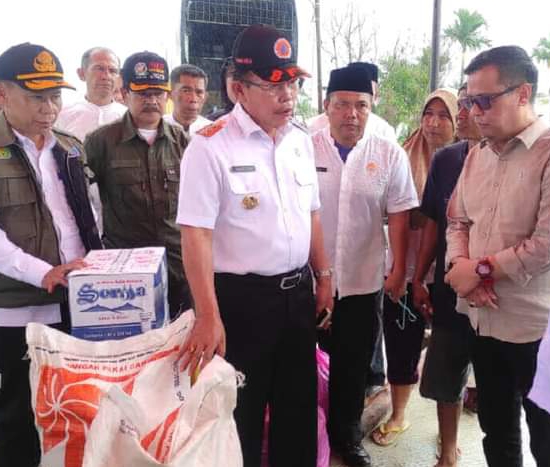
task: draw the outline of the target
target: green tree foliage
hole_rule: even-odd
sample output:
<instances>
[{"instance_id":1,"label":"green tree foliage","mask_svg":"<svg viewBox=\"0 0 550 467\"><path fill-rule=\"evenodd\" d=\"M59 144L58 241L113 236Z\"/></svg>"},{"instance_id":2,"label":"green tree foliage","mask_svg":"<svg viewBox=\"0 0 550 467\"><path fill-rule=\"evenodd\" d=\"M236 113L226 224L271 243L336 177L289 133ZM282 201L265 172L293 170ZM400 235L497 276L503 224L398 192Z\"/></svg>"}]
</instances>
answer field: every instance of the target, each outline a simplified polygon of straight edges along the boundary
<instances>
[{"instance_id":1,"label":"green tree foliage","mask_svg":"<svg viewBox=\"0 0 550 467\"><path fill-rule=\"evenodd\" d=\"M547 38L541 38L539 42L533 51L533 58L539 62L544 63L550 68L550 36Z\"/></svg>"},{"instance_id":2,"label":"green tree foliage","mask_svg":"<svg viewBox=\"0 0 550 467\"><path fill-rule=\"evenodd\" d=\"M486 21L482 15L476 11L470 11L466 9L459 9L454 12L455 16L455 20L453 24L444 29L444 37L454 43L459 43L461 50L461 59L460 78L459 82L463 82L463 75L466 52L477 50L484 46L491 46L491 41L483 36L483 29L488 27Z\"/></svg>"},{"instance_id":3,"label":"green tree foliage","mask_svg":"<svg viewBox=\"0 0 550 467\"><path fill-rule=\"evenodd\" d=\"M429 92L430 75L431 47L424 47L416 58L408 46L396 46L393 54L385 57L380 62L381 72L380 103L376 108L376 113L383 117L397 130L400 142L419 126L422 107ZM440 74L444 77L448 72L450 63L449 50L444 50L440 58Z\"/></svg>"}]
</instances>

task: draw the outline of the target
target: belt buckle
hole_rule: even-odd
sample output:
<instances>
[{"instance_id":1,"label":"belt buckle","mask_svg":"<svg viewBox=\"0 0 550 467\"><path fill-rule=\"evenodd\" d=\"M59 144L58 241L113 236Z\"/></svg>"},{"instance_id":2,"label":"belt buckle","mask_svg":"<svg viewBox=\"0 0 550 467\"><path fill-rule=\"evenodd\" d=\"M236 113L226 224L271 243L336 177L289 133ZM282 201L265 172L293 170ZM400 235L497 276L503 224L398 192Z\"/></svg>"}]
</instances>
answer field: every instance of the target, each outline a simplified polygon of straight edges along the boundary
<instances>
[{"instance_id":1,"label":"belt buckle","mask_svg":"<svg viewBox=\"0 0 550 467\"><path fill-rule=\"evenodd\" d=\"M299 272L291 276L287 276L282 278L280 283L280 287L282 290L286 290L291 289L297 286L301 280L302 276L302 272Z\"/></svg>"}]
</instances>

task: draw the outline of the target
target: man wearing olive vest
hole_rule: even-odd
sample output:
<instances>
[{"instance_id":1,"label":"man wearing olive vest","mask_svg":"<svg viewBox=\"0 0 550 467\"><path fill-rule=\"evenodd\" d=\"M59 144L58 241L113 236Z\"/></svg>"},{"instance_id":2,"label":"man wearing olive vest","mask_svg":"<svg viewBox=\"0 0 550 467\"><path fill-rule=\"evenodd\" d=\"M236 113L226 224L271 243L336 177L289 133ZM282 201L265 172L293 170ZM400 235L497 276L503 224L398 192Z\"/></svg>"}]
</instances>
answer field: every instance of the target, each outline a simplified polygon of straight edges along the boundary
<instances>
[{"instance_id":1,"label":"man wearing olive vest","mask_svg":"<svg viewBox=\"0 0 550 467\"><path fill-rule=\"evenodd\" d=\"M0 55L0 200L0 466L35 467L40 464L40 448L32 411L29 381L29 361L23 358L26 352L25 327L29 322L40 322L64 330L69 327L65 285L67 273L83 266L82 258L88 250L102 248L88 196L88 182L84 172L82 146L76 138L52 129L61 108L61 88L73 88L63 80L63 70L57 57L42 46L25 43L10 48Z\"/></svg>"},{"instance_id":2,"label":"man wearing olive vest","mask_svg":"<svg viewBox=\"0 0 550 467\"><path fill-rule=\"evenodd\" d=\"M175 318L180 310L187 310L191 305L189 289L181 266L182 262L179 229L175 224L178 196L181 158L187 142L182 130L163 121L168 91L170 90L168 65L164 59L152 52L139 52L127 58L121 71L123 82L123 93L128 110L120 120L104 126L89 134L84 143L89 165L94 173L99 189L103 209L104 243L107 248L133 248L149 246L166 246L168 262L168 296L171 318Z\"/></svg>"}]
</instances>

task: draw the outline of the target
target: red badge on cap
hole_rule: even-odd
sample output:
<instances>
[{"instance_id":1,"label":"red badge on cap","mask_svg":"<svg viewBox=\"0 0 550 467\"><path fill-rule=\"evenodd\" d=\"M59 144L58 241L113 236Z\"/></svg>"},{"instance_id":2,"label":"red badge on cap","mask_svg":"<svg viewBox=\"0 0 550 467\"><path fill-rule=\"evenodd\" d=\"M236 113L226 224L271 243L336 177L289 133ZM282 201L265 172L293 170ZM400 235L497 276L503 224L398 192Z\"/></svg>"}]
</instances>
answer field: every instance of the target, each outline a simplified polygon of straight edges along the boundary
<instances>
[{"instance_id":1,"label":"red badge on cap","mask_svg":"<svg viewBox=\"0 0 550 467\"><path fill-rule=\"evenodd\" d=\"M290 42L285 38L279 38L274 45L274 52L277 58L282 59L287 59L291 58L292 52L292 48Z\"/></svg>"}]
</instances>

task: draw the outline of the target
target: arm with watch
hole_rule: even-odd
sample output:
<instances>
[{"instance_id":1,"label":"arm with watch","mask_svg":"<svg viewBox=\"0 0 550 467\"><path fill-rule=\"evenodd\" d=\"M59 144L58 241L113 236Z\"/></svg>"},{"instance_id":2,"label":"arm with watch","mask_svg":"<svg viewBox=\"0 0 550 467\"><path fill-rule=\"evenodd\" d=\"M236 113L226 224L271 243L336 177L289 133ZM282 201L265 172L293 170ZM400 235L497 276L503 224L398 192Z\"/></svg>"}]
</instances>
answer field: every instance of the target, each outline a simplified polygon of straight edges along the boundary
<instances>
[{"instance_id":1,"label":"arm with watch","mask_svg":"<svg viewBox=\"0 0 550 467\"><path fill-rule=\"evenodd\" d=\"M477 260L464 257L453 258L449 266L449 270L445 277L445 281L453 288L459 297L466 298L471 305L476 307L487 306L494 309L498 309L498 300L494 290L494 282L506 276L493 256Z\"/></svg>"},{"instance_id":2,"label":"arm with watch","mask_svg":"<svg viewBox=\"0 0 550 467\"><path fill-rule=\"evenodd\" d=\"M323 234L320 217L320 213L318 210L311 213L311 236L309 262L316 279L316 310L317 316L326 309L333 310L334 302L332 292L332 270L325 252L324 247Z\"/></svg>"}]
</instances>

